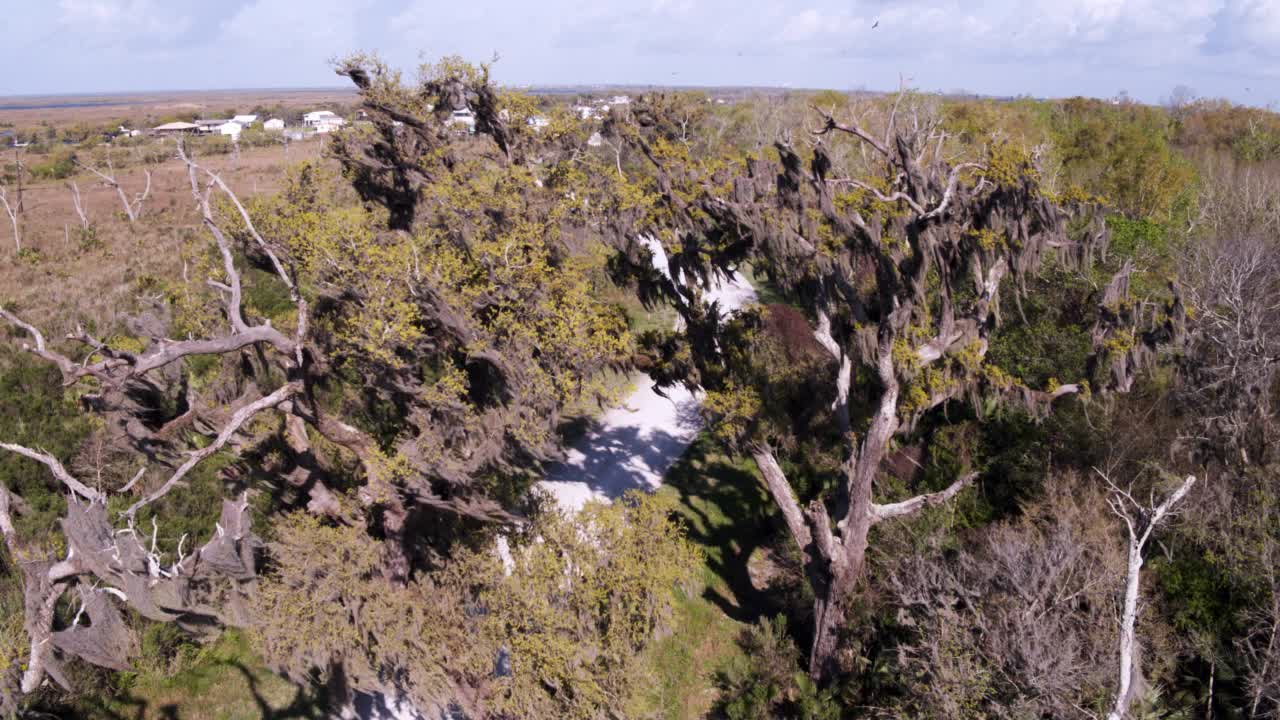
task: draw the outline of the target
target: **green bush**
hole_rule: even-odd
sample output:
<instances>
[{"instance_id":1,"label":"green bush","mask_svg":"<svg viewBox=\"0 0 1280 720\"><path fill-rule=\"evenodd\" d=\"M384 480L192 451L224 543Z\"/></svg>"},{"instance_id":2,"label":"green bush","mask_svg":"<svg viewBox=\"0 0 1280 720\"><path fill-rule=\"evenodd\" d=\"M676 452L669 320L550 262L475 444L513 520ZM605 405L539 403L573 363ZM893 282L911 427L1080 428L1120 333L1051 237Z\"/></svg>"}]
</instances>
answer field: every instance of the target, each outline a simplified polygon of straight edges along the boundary
<instances>
[{"instance_id":1,"label":"green bush","mask_svg":"<svg viewBox=\"0 0 1280 720\"><path fill-rule=\"evenodd\" d=\"M788 633L785 616L780 615L745 629L741 640L746 658L720 675L721 703L717 709L729 720L772 720L776 718L791 718L795 720L836 720L840 715L840 708L830 692L821 691L800 668L800 654Z\"/></svg>"},{"instance_id":2,"label":"green bush","mask_svg":"<svg viewBox=\"0 0 1280 720\"><path fill-rule=\"evenodd\" d=\"M0 345L0 440L40 448L68 464L90 431L90 422L78 408L72 392L64 390L59 372L51 365L5 343ZM62 489L51 477L45 466L12 453L2 453L0 457L0 475L9 489L24 499L31 511L16 516L14 520L20 537L49 537L56 529L58 520L66 510Z\"/></svg>"},{"instance_id":3,"label":"green bush","mask_svg":"<svg viewBox=\"0 0 1280 720\"><path fill-rule=\"evenodd\" d=\"M60 149L52 152L41 162L30 163L25 166L33 179L44 181L65 179L75 174L75 166L71 158L71 152Z\"/></svg>"}]
</instances>

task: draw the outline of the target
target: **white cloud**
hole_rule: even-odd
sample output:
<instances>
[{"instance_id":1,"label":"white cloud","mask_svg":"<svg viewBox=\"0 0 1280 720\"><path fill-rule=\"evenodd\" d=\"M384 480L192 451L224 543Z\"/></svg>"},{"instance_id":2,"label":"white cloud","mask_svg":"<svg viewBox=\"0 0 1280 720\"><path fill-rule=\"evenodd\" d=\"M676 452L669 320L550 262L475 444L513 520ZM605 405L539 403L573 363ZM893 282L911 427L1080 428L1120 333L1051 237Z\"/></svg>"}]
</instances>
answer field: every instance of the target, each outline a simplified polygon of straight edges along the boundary
<instances>
[{"instance_id":1,"label":"white cloud","mask_svg":"<svg viewBox=\"0 0 1280 720\"><path fill-rule=\"evenodd\" d=\"M142 38L156 39L177 37L187 32L192 26L192 18L177 3L154 0L57 0L58 22L68 31L80 37L115 45L126 44Z\"/></svg>"},{"instance_id":2,"label":"white cloud","mask_svg":"<svg viewBox=\"0 0 1280 720\"><path fill-rule=\"evenodd\" d=\"M1240 56L1255 54L1274 60L1280 57L1280 3L1275 0L1227 0L1215 16L1212 31L1205 40L1204 48L1208 53ZM1277 70L1275 62L1268 64L1270 70Z\"/></svg>"},{"instance_id":3,"label":"white cloud","mask_svg":"<svg viewBox=\"0 0 1280 720\"><path fill-rule=\"evenodd\" d=\"M33 71L5 79L31 91L146 82L145 87L175 87L194 82L218 86L336 82L324 60L351 50L376 50L401 67L454 52L479 61L501 53L495 77L515 83L632 82L892 87L901 71L926 88L956 88L1002 93L1110 95L1120 86L1153 101L1181 82L1209 95L1225 94L1260 104L1280 97L1244 96L1244 87L1273 88L1264 78L1280 74L1280 0L761 0L330 0L20 0L7 18L30 35L0 49L0 62L16 67L34 47L54 58Z\"/></svg>"},{"instance_id":4,"label":"white cloud","mask_svg":"<svg viewBox=\"0 0 1280 720\"><path fill-rule=\"evenodd\" d=\"M248 43L253 49L277 52L290 49L327 49L329 55L355 50L361 15L369 11L371 0L308 0L305 5L289 0L257 0L240 9L222 25L223 37L231 42Z\"/></svg>"}]
</instances>

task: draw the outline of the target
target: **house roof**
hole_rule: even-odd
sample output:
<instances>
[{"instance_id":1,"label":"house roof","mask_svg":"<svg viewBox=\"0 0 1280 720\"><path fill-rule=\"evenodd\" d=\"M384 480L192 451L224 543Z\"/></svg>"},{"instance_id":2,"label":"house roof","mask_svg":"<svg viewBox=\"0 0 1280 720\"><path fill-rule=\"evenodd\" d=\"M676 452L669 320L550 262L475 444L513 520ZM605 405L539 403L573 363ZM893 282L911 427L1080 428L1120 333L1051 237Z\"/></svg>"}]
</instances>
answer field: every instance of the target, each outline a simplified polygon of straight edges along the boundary
<instances>
[{"instance_id":1,"label":"house roof","mask_svg":"<svg viewBox=\"0 0 1280 720\"><path fill-rule=\"evenodd\" d=\"M200 126L192 123L182 122L173 122L158 126L152 129L161 131L170 130L191 130L196 129Z\"/></svg>"}]
</instances>

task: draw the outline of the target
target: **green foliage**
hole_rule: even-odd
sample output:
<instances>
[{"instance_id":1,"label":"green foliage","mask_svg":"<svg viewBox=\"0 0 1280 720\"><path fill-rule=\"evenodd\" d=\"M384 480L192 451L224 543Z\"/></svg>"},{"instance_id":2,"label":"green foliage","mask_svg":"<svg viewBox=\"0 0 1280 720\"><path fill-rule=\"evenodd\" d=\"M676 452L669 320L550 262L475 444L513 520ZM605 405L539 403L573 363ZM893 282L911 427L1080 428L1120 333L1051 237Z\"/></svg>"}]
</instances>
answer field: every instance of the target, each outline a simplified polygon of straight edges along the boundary
<instances>
[{"instance_id":1,"label":"green foliage","mask_svg":"<svg viewBox=\"0 0 1280 720\"><path fill-rule=\"evenodd\" d=\"M831 90L823 90L813 95L809 100L810 104L827 112L835 112L843 110L847 107L849 100L847 94Z\"/></svg>"},{"instance_id":2,"label":"green foliage","mask_svg":"<svg viewBox=\"0 0 1280 720\"><path fill-rule=\"evenodd\" d=\"M692 589L699 556L680 528L667 518L674 505L667 496L634 494L610 506L590 505L571 521L553 516L528 543L513 547L513 572L479 595L488 610L481 632L510 650L511 675L498 681L492 705L496 713L527 717L598 718L625 696L632 684L636 655L659 631L671 632L673 589Z\"/></svg>"},{"instance_id":3,"label":"green foliage","mask_svg":"<svg viewBox=\"0 0 1280 720\"><path fill-rule=\"evenodd\" d=\"M1210 637L1228 637L1239 631L1238 624L1245 609L1251 606L1255 598L1238 584L1240 579L1225 571L1224 563L1211 552L1198 552L1192 547L1184 547L1171 558L1153 558L1151 564L1162 592L1172 600L1171 619L1175 628L1182 632L1198 632Z\"/></svg>"},{"instance_id":4,"label":"green foliage","mask_svg":"<svg viewBox=\"0 0 1280 720\"><path fill-rule=\"evenodd\" d=\"M985 362L1008 373L1014 380L1033 388L1047 388L1052 378L1081 378L1086 376L1087 361L1092 348L1090 329L1093 321L1091 305L1092 291L1087 279L1075 273L1055 269L1027 281L1028 289L1021 298L1014 298L1015 288L1002 288L1002 304L1007 308L1017 308L1018 315L1008 318L1000 332L993 335Z\"/></svg>"},{"instance_id":5,"label":"green foliage","mask_svg":"<svg viewBox=\"0 0 1280 720\"><path fill-rule=\"evenodd\" d=\"M722 702L718 710L729 720L771 720L778 717L799 720L837 720L840 716L840 708L830 691L820 691L800 668L800 653L788 634L785 617L776 615L744 630L742 640L745 655L741 662L731 667L721 675Z\"/></svg>"},{"instance_id":6,"label":"green foliage","mask_svg":"<svg viewBox=\"0 0 1280 720\"><path fill-rule=\"evenodd\" d=\"M1052 118L1054 149L1071 184L1078 185L1093 194L1102 196L1114 207L1129 217L1168 221L1180 197L1189 192L1195 176L1192 165L1174 151L1170 142L1173 129L1167 116L1159 109L1133 104L1114 106L1098 101L1075 98L1059 104Z\"/></svg>"},{"instance_id":7,"label":"green foliage","mask_svg":"<svg viewBox=\"0 0 1280 720\"><path fill-rule=\"evenodd\" d=\"M1280 117L1273 110L1232 104L1225 100L1201 99L1173 110L1177 143L1184 148L1193 149L1204 148L1228 152L1238 161L1248 163L1262 162L1280 156Z\"/></svg>"},{"instance_id":8,"label":"green foliage","mask_svg":"<svg viewBox=\"0 0 1280 720\"><path fill-rule=\"evenodd\" d=\"M61 377L55 367L27 353L18 351L11 344L0 345L0 440L41 449L68 464L90 432L93 423L79 408L73 392L63 388ZM0 454L0 476L8 489L23 498L31 512L17 514L13 521L21 538L38 538L41 544L53 549L57 538L57 521L65 512L64 490L50 475L46 466L8 452Z\"/></svg>"},{"instance_id":9,"label":"green foliage","mask_svg":"<svg viewBox=\"0 0 1280 720\"><path fill-rule=\"evenodd\" d=\"M136 672L118 673L109 691L98 696L84 695L74 698L68 710L72 716L100 720L128 717L140 720L163 720L176 717L185 720L258 720L271 717L319 719L332 716L333 712L323 697L308 683L296 686L270 671L253 650L249 638L241 631L229 630L198 649L167 631L156 631L157 649L177 650L169 664L141 663Z\"/></svg>"},{"instance_id":10,"label":"green foliage","mask_svg":"<svg viewBox=\"0 0 1280 720\"><path fill-rule=\"evenodd\" d=\"M539 514L525 532L511 539L512 564L508 575L491 544L462 551L440 571L400 587L379 577L380 550L360 529L325 526L306 515L288 516L272 545L273 571L255 596L256 635L267 657L297 678L328 670L329 657L340 653L347 677L363 688L381 687L394 676L421 710L449 701L451 682L473 683L481 692L481 702L495 714L528 717L598 718L619 707L633 686L636 655L661 631L670 629L675 588L690 588L699 555L668 516L673 506L662 496L632 495L611 505L589 506L573 519L552 511ZM511 668L492 677L496 661Z\"/></svg>"},{"instance_id":11,"label":"green foliage","mask_svg":"<svg viewBox=\"0 0 1280 720\"><path fill-rule=\"evenodd\" d=\"M134 665L140 671L158 677L169 678L190 665L192 658L198 653L198 646L188 634L176 625L170 623L148 622L141 633L140 654Z\"/></svg>"},{"instance_id":12,"label":"green foliage","mask_svg":"<svg viewBox=\"0 0 1280 720\"><path fill-rule=\"evenodd\" d=\"M48 181L64 179L70 177L76 173L76 167L72 159L73 153L66 149L58 149L48 154L43 161L31 162L24 163L24 167L30 174L33 179L40 181Z\"/></svg>"}]
</instances>

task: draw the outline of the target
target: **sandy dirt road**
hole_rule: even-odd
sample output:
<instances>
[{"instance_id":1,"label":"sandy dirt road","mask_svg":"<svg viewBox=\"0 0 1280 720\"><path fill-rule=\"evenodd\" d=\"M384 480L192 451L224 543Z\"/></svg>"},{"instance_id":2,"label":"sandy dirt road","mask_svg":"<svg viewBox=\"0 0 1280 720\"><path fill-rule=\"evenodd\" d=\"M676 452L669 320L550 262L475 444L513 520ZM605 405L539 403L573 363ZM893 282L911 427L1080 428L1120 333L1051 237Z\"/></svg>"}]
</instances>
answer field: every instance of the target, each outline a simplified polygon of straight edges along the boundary
<instances>
[{"instance_id":1,"label":"sandy dirt road","mask_svg":"<svg viewBox=\"0 0 1280 720\"><path fill-rule=\"evenodd\" d=\"M568 450L566 461L552 468L539 486L552 493L563 508L575 512L591 499L610 501L633 489L654 490L660 485L666 472L692 443L702 426L699 410L700 398L683 387L668 388L665 398L656 393L653 381L646 375L636 375L636 390L618 407L612 408L601 417L595 427ZM733 312L756 300L756 292L739 272L707 293L707 301L718 301L723 312ZM654 266L666 273L668 264L659 244L646 241L654 255Z\"/></svg>"}]
</instances>

